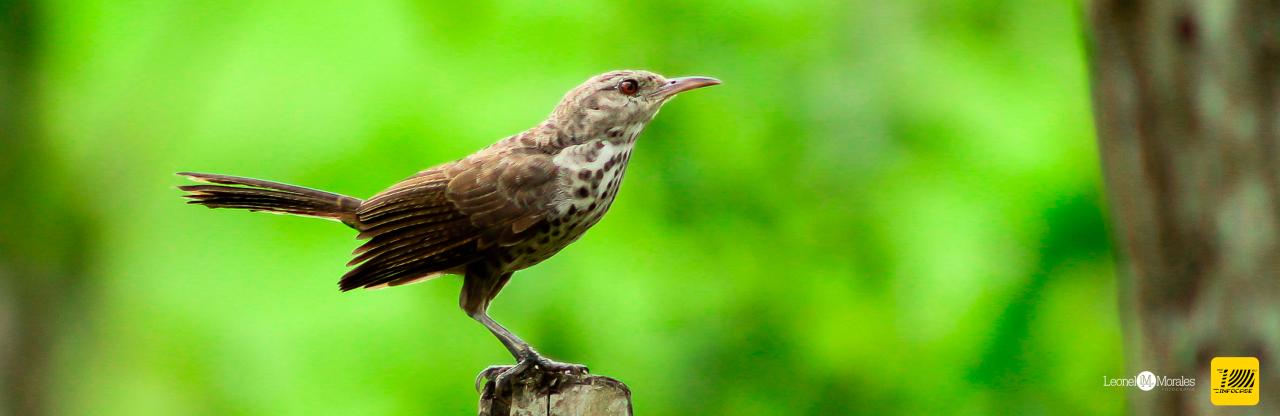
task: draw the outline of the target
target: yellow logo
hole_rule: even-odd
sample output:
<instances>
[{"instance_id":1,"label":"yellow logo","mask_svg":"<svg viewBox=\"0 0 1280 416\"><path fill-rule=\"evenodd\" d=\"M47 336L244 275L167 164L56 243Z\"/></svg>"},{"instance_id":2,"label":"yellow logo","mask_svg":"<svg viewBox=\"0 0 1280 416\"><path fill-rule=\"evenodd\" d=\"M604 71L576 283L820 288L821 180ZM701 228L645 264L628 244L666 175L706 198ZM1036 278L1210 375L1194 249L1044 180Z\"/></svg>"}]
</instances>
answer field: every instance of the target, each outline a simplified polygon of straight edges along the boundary
<instances>
[{"instance_id":1,"label":"yellow logo","mask_svg":"<svg viewBox=\"0 0 1280 416\"><path fill-rule=\"evenodd\" d=\"M1257 405L1260 397L1259 390L1259 360L1255 357L1214 357L1211 362L1211 373L1210 396L1212 404L1219 406L1248 406Z\"/></svg>"}]
</instances>

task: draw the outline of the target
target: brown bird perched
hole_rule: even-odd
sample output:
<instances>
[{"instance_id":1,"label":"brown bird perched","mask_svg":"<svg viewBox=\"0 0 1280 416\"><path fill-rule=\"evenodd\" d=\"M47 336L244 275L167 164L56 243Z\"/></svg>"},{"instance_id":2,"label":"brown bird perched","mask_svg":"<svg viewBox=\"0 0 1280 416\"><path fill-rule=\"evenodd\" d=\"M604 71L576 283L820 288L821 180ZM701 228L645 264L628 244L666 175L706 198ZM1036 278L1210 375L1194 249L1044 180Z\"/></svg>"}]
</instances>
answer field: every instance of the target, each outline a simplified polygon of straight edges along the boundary
<instances>
[{"instance_id":1,"label":"brown bird perched","mask_svg":"<svg viewBox=\"0 0 1280 416\"><path fill-rule=\"evenodd\" d=\"M449 273L465 276L460 298L461 308L491 331L519 362L513 367L494 367L484 372L502 386L504 381L531 368L584 374L585 366L547 360L524 341L489 317L486 308L515 272L540 263L573 242L600 219L613 202L637 136L668 100L684 91L721 83L708 77L667 78L647 71L625 70L597 75L567 93L544 123L502 140L465 158L424 170L363 201L349 196L256 179L201 173L178 173L193 180L211 184L181 186L189 203L215 208L234 208L324 218L340 221L358 231L358 238L369 240L355 250L351 269L338 282L341 290L405 285Z\"/></svg>"}]
</instances>

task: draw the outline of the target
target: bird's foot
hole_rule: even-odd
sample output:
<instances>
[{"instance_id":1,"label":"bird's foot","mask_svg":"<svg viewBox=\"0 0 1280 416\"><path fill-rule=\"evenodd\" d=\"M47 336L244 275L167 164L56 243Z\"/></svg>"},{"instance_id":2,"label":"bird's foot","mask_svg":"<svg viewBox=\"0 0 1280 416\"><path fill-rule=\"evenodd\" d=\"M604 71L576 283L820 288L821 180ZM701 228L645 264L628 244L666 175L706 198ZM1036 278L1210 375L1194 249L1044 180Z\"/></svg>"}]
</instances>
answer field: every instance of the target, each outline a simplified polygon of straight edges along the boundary
<instances>
[{"instance_id":1,"label":"bird's foot","mask_svg":"<svg viewBox=\"0 0 1280 416\"><path fill-rule=\"evenodd\" d=\"M492 380L496 396L505 396L518 383L530 382L547 387L557 385L560 378L566 376L579 376L587 374L589 370L586 365L560 362L548 359L536 353L532 353L521 358L515 366L491 366L482 371L476 378L476 390L481 392L486 382ZM550 381L544 378L551 377Z\"/></svg>"},{"instance_id":2,"label":"bird's foot","mask_svg":"<svg viewBox=\"0 0 1280 416\"><path fill-rule=\"evenodd\" d=\"M589 371L587 366L580 364L560 362L548 359L540 355L535 355L531 358L524 361L528 362L532 362L532 369L544 373L553 373L578 376L587 374Z\"/></svg>"}]
</instances>

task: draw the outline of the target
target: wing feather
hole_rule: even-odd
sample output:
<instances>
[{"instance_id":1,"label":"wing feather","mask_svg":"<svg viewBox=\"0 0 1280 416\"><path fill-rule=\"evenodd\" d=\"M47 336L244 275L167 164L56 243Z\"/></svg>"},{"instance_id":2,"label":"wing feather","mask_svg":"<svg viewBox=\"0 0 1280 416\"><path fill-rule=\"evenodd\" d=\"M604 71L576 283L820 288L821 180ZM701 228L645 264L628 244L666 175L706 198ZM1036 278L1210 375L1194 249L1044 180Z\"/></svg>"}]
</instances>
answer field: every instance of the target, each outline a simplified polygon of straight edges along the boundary
<instances>
[{"instance_id":1,"label":"wing feather","mask_svg":"<svg viewBox=\"0 0 1280 416\"><path fill-rule=\"evenodd\" d=\"M493 247L517 244L543 221L548 213L558 170L548 154L517 149L499 149L480 153L466 159L427 170L397 184L364 202L357 211L361 233L358 238L369 240L353 252L355 256L348 265L356 265L343 277L339 285L345 290L361 287L379 287L409 283L431 275L445 273L483 258Z\"/></svg>"}]
</instances>

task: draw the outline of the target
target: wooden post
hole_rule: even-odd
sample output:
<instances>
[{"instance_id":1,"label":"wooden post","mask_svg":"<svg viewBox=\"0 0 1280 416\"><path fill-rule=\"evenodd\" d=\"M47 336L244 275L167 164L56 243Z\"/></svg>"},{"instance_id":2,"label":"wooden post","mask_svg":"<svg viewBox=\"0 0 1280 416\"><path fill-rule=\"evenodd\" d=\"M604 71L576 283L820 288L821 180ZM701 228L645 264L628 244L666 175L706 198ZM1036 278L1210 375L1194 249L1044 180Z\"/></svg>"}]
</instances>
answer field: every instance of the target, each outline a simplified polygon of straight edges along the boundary
<instances>
[{"instance_id":1,"label":"wooden post","mask_svg":"<svg viewBox=\"0 0 1280 416\"><path fill-rule=\"evenodd\" d=\"M485 416L632 416L631 392L625 384L612 378L587 374L581 375L570 375L558 373L538 373L531 371L525 377L512 383L512 390L498 397L493 380L486 381L479 402L479 416Z\"/></svg>"},{"instance_id":2,"label":"wooden post","mask_svg":"<svg viewBox=\"0 0 1280 416\"><path fill-rule=\"evenodd\" d=\"M1280 270L1280 2L1257 0L1094 0L1090 9L1091 60L1095 119L1120 261L1119 272L1130 376L1144 370L1163 376L1196 378L1194 391L1131 391L1131 404L1136 414L1280 414ZM1260 405L1249 408L1215 408L1210 402L1210 363L1214 356L1252 356L1261 360Z\"/></svg>"}]
</instances>

